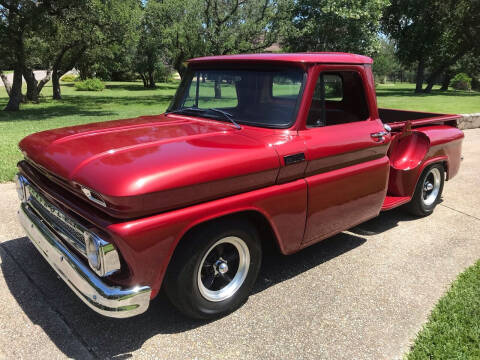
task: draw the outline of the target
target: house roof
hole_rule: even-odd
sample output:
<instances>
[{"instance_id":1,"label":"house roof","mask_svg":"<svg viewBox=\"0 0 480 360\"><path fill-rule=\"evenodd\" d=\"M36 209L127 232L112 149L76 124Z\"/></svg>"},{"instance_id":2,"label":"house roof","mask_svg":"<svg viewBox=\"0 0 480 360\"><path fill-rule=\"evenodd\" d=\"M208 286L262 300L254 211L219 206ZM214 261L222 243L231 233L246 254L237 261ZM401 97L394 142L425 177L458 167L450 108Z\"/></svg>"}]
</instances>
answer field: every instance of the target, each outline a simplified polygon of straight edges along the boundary
<instances>
[{"instance_id":1,"label":"house roof","mask_svg":"<svg viewBox=\"0 0 480 360\"><path fill-rule=\"evenodd\" d=\"M193 64L214 62L218 61L223 62L243 62L264 61L300 63L330 63L353 64L372 64L373 60L370 58L365 56L354 54L335 52L308 52L304 53L272 53L250 54L211 56L196 58L189 60L189 63Z\"/></svg>"}]
</instances>

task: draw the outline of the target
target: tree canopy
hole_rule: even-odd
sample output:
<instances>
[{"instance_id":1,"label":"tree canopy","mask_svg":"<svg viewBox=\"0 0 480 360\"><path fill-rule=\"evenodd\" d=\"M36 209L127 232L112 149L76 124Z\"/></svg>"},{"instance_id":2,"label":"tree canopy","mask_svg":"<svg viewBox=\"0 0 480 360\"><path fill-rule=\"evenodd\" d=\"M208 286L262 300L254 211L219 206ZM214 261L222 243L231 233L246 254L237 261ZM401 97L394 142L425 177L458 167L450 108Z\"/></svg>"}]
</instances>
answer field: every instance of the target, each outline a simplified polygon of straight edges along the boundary
<instances>
[{"instance_id":1,"label":"tree canopy","mask_svg":"<svg viewBox=\"0 0 480 360\"><path fill-rule=\"evenodd\" d=\"M388 0L297 0L291 2L288 12L289 16L289 21L283 32L283 43L287 50L292 51L344 51L372 55L379 49L379 39L378 34L383 8L388 4Z\"/></svg>"},{"instance_id":2,"label":"tree canopy","mask_svg":"<svg viewBox=\"0 0 480 360\"><path fill-rule=\"evenodd\" d=\"M477 18L480 11L480 0L391 0L390 5L386 7L382 20L382 28L396 43L397 54L401 62L405 65L417 65L417 92L422 91L425 70L429 66L430 72L425 91L429 92L441 74L469 53L478 52L480 47L480 23Z\"/></svg>"},{"instance_id":3,"label":"tree canopy","mask_svg":"<svg viewBox=\"0 0 480 360\"><path fill-rule=\"evenodd\" d=\"M275 43L280 43L282 51L343 51L369 55L375 58L374 71L378 78L389 76L401 67L416 68L417 91L430 91L435 83L441 81L445 90L450 80L457 72L466 72L472 77L474 86L478 83L480 47L480 0L222 0L24 0L0 0L0 74L10 97L6 110L18 110L22 101L38 101L41 88L52 78L54 99L61 98L60 77L73 68L78 69L82 78L97 77L114 80L142 78L145 87L154 87L157 80L166 77L174 69L183 77L188 59L196 56L260 52ZM44 79L36 79L33 68L47 70ZM1 69L14 70L13 83L9 82ZM22 76L27 84L27 93L22 95Z\"/></svg>"}]
</instances>

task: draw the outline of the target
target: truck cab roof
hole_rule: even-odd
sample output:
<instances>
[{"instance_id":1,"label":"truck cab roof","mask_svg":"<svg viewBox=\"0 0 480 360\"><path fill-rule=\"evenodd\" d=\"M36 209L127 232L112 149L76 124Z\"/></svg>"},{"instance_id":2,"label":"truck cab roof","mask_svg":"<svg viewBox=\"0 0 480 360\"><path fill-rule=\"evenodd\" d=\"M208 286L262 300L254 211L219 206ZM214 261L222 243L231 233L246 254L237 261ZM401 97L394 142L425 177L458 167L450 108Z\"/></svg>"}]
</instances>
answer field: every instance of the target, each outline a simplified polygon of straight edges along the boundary
<instances>
[{"instance_id":1,"label":"truck cab roof","mask_svg":"<svg viewBox=\"0 0 480 360\"><path fill-rule=\"evenodd\" d=\"M335 52L308 52L304 53L274 53L252 54L225 55L219 56L209 56L196 58L189 60L189 64L199 64L215 62L262 62L299 63L322 63L345 64L372 64L373 60L369 57L355 54Z\"/></svg>"}]
</instances>

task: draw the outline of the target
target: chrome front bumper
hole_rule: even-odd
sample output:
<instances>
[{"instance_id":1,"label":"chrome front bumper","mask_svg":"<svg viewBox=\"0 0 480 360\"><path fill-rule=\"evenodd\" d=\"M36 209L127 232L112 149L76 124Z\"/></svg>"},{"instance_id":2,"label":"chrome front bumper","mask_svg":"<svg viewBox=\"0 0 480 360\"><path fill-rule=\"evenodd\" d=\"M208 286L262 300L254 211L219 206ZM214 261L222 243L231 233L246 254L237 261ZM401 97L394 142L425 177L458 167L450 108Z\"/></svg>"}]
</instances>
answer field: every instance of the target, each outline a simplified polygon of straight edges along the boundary
<instances>
[{"instance_id":1,"label":"chrome front bumper","mask_svg":"<svg viewBox=\"0 0 480 360\"><path fill-rule=\"evenodd\" d=\"M18 213L20 221L31 241L56 272L79 297L82 301L95 311L105 316L117 318L124 318L134 316L145 312L149 306L151 290L149 286L139 286L128 289L123 289L105 284L97 275L63 244L58 238L41 220L30 208L28 204L22 203Z\"/></svg>"}]
</instances>

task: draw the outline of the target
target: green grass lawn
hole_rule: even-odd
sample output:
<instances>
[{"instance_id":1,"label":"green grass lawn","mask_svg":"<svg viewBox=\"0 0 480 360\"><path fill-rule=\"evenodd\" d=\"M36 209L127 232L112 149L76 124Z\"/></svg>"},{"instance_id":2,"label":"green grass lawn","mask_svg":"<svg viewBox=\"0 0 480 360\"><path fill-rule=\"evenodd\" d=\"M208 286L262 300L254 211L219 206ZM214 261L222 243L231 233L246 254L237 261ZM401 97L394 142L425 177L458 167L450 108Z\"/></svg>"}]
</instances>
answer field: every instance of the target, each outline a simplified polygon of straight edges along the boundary
<instances>
[{"instance_id":1,"label":"green grass lawn","mask_svg":"<svg viewBox=\"0 0 480 360\"><path fill-rule=\"evenodd\" d=\"M51 100L52 89L49 83L43 90L40 104L26 104L22 105L21 111L13 113L0 111L0 132L2 140L0 144L0 182L10 181L16 172L15 164L22 158L17 145L22 138L31 133L48 129L92 122L134 117L162 113L168 105L179 82L158 84L157 90L144 89L141 82L130 83L126 82L107 83L107 88L101 92L80 92L75 90L72 83L63 83L62 88L63 100ZM414 84L387 84L378 86L377 92L379 106L393 108L452 113L465 113L480 112L480 92L458 92L451 90L443 94L435 89L431 95L413 95ZM213 96L213 87L205 91L212 96L206 103L216 107L236 103L234 86L226 85L222 90L223 100L215 100ZM279 85L275 90L279 96L290 94L291 90L288 85ZM0 110L4 107L8 100L4 87L0 85Z\"/></svg>"},{"instance_id":2,"label":"green grass lawn","mask_svg":"<svg viewBox=\"0 0 480 360\"><path fill-rule=\"evenodd\" d=\"M445 92L439 91L439 86L435 86L431 94L415 94L413 91L416 85L406 83L396 84L383 84L377 85L377 99L379 107L409 110L444 113L459 114L475 113L480 112L480 92L456 91L452 89Z\"/></svg>"},{"instance_id":3,"label":"green grass lawn","mask_svg":"<svg viewBox=\"0 0 480 360\"><path fill-rule=\"evenodd\" d=\"M160 114L165 111L179 82L158 84L157 90L143 89L143 84L139 82L135 83L122 82L110 83L106 82L107 88L101 92L82 92L74 90L73 83L63 83L62 88L62 100L51 100L52 87L48 84L42 91L42 98L40 104L22 104L20 112L8 112L0 111L0 135L2 140L0 144L0 182L12 180L16 172L16 164L21 158L21 154L18 150L17 144L25 136L32 133L48 129L107 120L136 117L142 115ZM0 86L0 109L4 108L8 100L4 87Z\"/></svg>"},{"instance_id":4,"label":"green grass lawn","mask_svg":"<svg viewBox=\"0 0 480 360\"><path fill-rule=\"evenodd\" d=\"M416 340L406 358L410 360L439 359L480 359L480 260L459 276L445 296L438 303L431 314L427 323L418 335Z\"/></svg>"}]
</instances>

